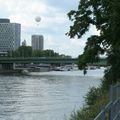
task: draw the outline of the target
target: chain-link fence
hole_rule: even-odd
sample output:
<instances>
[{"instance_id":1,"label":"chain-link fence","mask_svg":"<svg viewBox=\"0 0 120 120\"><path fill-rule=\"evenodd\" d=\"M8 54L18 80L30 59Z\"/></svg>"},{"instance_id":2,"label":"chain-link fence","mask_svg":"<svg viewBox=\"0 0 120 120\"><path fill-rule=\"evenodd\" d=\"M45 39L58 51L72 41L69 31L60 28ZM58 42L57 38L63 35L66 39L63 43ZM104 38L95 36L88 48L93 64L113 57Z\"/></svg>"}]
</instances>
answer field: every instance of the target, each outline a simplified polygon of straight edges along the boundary
<instances>
[{"instance_id":1,"label":"chain-link fence","mask_svg":"<svg viewBox=\"0 0 120 120\"><path fill-rule=\"evenodd\" d=\"M97 116L94 120L120 120L120 83L115 84L117 85L112 85L110 88L110 101L109 102L104 108Z\"/></svg>"}]
</instances>

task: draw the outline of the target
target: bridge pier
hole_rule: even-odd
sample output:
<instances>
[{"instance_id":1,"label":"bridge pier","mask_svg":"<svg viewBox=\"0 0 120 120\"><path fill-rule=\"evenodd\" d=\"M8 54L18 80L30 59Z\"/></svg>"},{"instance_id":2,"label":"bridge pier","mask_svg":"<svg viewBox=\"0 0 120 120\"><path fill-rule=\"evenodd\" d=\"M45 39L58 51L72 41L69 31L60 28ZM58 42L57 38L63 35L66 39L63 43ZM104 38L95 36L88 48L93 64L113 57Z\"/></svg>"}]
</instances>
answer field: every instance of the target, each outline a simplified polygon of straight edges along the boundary
<instances>
[{"instance_id":1,"label":"bridge pier","mask_svg":"<svg viewBox=\"0 0 120 120\"><path fill-rule=\"evenodd\" d=\"M1 64L0 65L0 69L1 71L8 70L14 70L14 63L3 63Z\"/></svg>"}]
</instances>

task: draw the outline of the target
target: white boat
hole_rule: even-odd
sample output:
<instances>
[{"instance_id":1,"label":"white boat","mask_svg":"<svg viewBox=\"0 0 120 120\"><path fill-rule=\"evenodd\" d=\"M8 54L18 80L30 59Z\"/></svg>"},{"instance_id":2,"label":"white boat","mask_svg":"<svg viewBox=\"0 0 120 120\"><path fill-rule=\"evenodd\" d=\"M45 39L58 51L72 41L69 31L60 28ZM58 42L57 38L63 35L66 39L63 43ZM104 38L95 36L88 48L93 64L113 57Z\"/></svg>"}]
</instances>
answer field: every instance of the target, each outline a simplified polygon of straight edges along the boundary
<instances>
[{"instance_id":1,"label":"white boat","mask_svg":"<svg viewBox=\"0 0 120 120\"><path fill-rule=\"evenodd\" d=\"M27 69L23 69L25 70L22 70L22 74L27 75L29 75L29 71Z\"/></svg>"},{"instance_id":2,"label":"white boat","mask_svg":"<svg viewBox=\"0 0 120 120\"><path fill-rule=\"evenodd\" d=\"M78 70L78 66L72 65L67 65L63 66L57 67L53 70L58 71L74 71Z\"/></svg>"},{"instance_id":3,"label":"white boat","mask_svg":"<svg viewBox=\"0 0 120 120\"><path fill-rule=\"evenodd\" d=\"M49 64L41 64L37 65L34 69L33 72L46 72L50 71L51 67Z\"/></svg>"}]
</instances>

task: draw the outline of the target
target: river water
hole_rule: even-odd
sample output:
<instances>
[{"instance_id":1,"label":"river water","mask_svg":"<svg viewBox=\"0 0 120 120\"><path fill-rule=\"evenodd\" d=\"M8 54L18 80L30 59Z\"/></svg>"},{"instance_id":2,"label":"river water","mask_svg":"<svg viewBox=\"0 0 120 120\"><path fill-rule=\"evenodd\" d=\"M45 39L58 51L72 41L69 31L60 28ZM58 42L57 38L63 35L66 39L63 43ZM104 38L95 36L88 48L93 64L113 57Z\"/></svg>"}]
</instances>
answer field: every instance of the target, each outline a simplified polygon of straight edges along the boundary
<instances>
[{"instance_id":1,"label":"river water","mask_svg":"<svg viewBox=\"0 0 120 120\"><path fill-rule=\"evenodd\" d=\"M6 76L0 75L0 120L63 120L68 119L71 113L76 110L83 106L84 102L84 97L90 87L95 86L97 87L100 83L100 79L103 75L103 68L102 70L98 70L88 71L88 73L85 77L81 71L55 72L34 73L33 74L32 72L30 76L15 76L9 75L11 76Z\"/></svg>"}]
</instances>

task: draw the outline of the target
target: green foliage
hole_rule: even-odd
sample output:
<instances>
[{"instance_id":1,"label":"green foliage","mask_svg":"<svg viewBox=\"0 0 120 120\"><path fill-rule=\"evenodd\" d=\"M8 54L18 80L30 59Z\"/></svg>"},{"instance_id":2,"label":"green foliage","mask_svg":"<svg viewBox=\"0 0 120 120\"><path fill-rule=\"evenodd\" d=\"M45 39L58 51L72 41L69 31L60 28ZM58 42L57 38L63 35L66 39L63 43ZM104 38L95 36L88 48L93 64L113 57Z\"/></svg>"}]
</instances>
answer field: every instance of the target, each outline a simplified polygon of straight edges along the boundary
<instances>
[{"instance_id":1,"label":"green foliage","mask_svg":"<svg viewBox=\"0 0 120 120\"><path fill-rule=\"evenodd\" d=\"M86 104L82 109L75 112L71 114L70 120L89 120L95 118L96 116L107 103L108 101L108 96L107 92L103 92L101 88L101 87L99 88L91 88L87 95L86 94L85 100Z\"/></svg>"},{"instance_id":2,"label":"green foliage","mask_svg":"<svg viewBox=\"0 0 120 120\"><path fill-rule=\"evenodd\" d=\"M35 50L32 52L32 56L35 57L43 57L44 55L43 50Z\"/></svg>"},{"instance_id":3,"label":"green foliage","mask_svg":"<svg viewBox=\"0 0 120 120\"><path fill-rule=\"evenodd\" d=\"M13 52L13 57L31 57L32 55L32 48L29 46L20 46L17 50Z\"/></svg>"},{"instance_id":4,"label":"green foliage","mask_svg":"<svg viewBox=\"0 0 120 120\"><path fill-rule=\"evenodd\" d=\"M107 48L109 47L109 42L108 44L106 40L105 42L105 36L103 32L106 31L103 29L107 29L108 25L107 24L109 16L108 15L110 14L106 14L106 10L109 2L108 1L96 0L81 0L78 7L78 10L73 12L73 9L72 11L68 13L70 20L74 21L73 26L70 26L70 30L67 34L71 37L78 36L76 37L81 38L89 29L91 25L97 26L96 27L96 29L100 31L100 35L91 35L88 39L86 43L86 45L84 49L84 52L81 58L82 59L84 60L83 64L80 63L82 61L81 59L79 63L79 67L86 66L85 64L90 63L97 62L100 54L104 54L105 53Z\"/></svg>"},{"instance_id":5,"label":"green foliage","mask_svg":"<svg viewBox=\"0 0 120 120\"><path fill-rule=\"evenodd\" d=\"M117 79L120 79L120 39L119 35L120 33L120 1L110 0L80 0L78 7L78 10L71 10L68 14L69 19L71 20L73 24L70 28L69 32L66 34L72 38L76 36L79 38L80 38L88 31L89 31L90 26L95 26L98 31L99 29L100 34L98 35L92 35L87 39L86 46L85 46L83 54L79 56L79 67L80 69L84 69L87 65L89 63L97 62L99 60L99 56L106 53L108 58L107 57L107 61L111 67L108 71L106 76L106 80L114 81L115 82L119 80ZM113 82L108 82L111 83Z\"/></svg>"},{"instance_id":6,"label":"green foliage","mask_svg":"<svg viewBox=\"0 0 120 120\"><path fill-rule=\"evenodd\" d=\"M86 105L87 104L90 108L90 106L94 105L97 100L100 99L100 98L102 95L103 94L101 88L98 88L92 87L87 94L85 98Z\"/></svg>"},{"instance_id":7,"label":"green foliage","mask_svg":"<svg viewBox=\"0 0 120 120\"><path fill-rule=\"evenodd\" d=\"M55 52L52 50L34 50L33 52L33 56L36 57L59 57L59 54Z\"/></svg>"},{"instance_id":8,"label":"green foliage","mask_svg":"<svg viewBox=\"0 0 120 120\"><path fill-rule=\"evenodd\" d=\"M28 46L20 46L17 50L13 51L9 51L8 56L9 57L55 57L66 58L70 58L72 57L67 55L61 54L61 55L58 53L54 52L54 51L49 49L45 50L32 50L32 47Z\"/></svg>"},{"instance_id":9,"label":"green foliage","mask_svg":"<svg viewBox=\"0 0 120 120\"><path fill-rule=\"evenodd\" d=\"M86 106L80 111L75 112L72 116L70 120L88 120L91 118L93 118L99 113L101 106L105 105L107 101L107 96L108 96L106 92L103 92L108 90L110 84L113 84L120 80L120 36L119 38L120 30L120 1L118 0L80 0L77 10L71 10L68 14L69 19L72 21L73 25L70 26L70 30L67 34L70 38L74 38L76 35L79 39L80 38L88 32L91 26L95 26L97 30L99 30L100 34L98 35L91 35L87 40L86 45L84 49L83 55L79 55L79 59L78 64L80 69L84 69L87 65L88 63L92 63L97 61L99 60L99 56L105 54L107 55L107 62L110 66L109 67L105 72L104 80L102 82L101 88L92 88L88 93L85 100L86 102Z\"/></svg>"}]
</instances>

